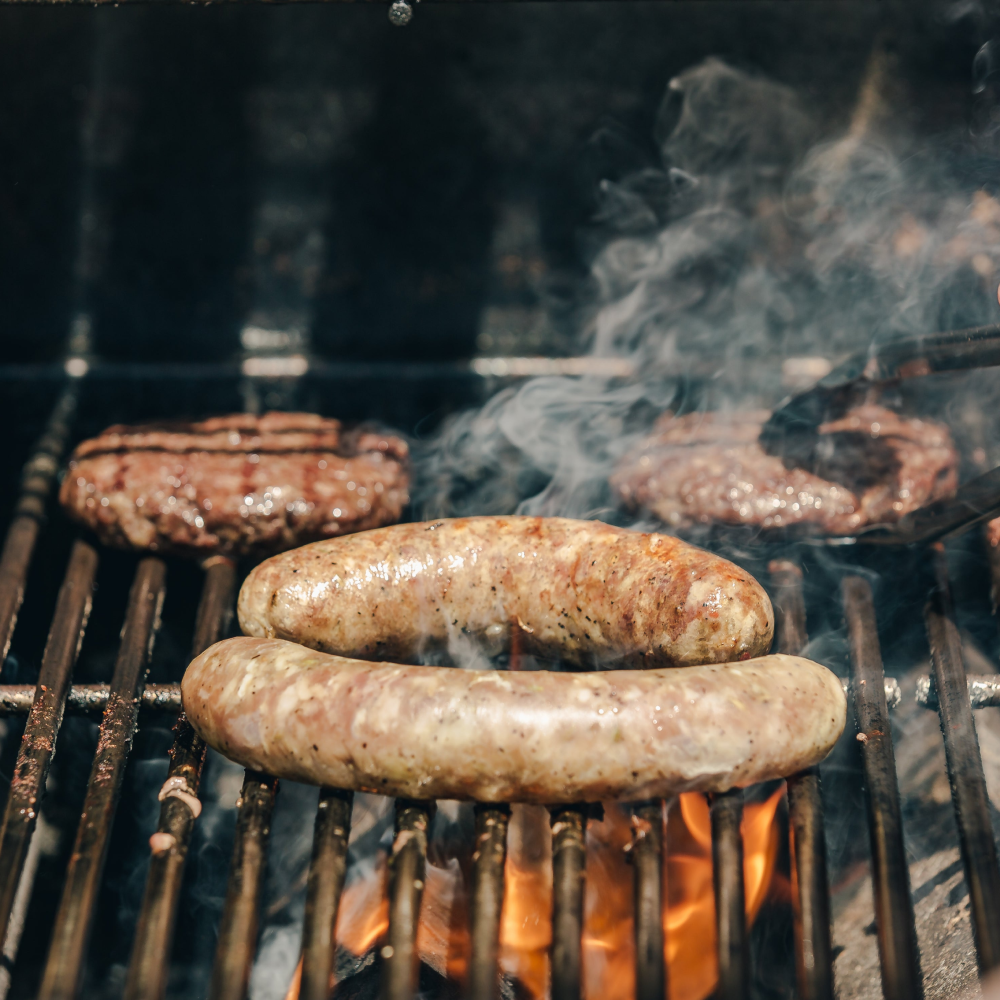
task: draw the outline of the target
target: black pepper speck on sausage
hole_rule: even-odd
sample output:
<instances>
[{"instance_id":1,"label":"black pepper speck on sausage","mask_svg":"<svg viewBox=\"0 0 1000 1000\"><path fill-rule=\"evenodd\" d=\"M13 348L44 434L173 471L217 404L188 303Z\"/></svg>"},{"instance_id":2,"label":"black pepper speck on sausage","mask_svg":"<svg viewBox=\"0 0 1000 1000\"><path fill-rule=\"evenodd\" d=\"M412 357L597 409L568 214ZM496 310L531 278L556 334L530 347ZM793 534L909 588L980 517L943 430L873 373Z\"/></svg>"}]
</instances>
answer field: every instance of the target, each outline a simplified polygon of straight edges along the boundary
<instances>
[{"instance_id":1,"label":"black pepper speck on sausage","mask_svg":"<svg viewBox=\"0 0 1000 1000\"><path fill-rule=\"evenodd\" d=\"M512 629L519 630L523 652L577 664L655 667L735 661L767 653L773 636L773 611L766 593L753 577L730 562L670 536L634 532L597 522L513 516L468 518L399 525L308 545L263 562L245 579L238 606L241 629L250 636L288 639L322 651L358 658L413 662L429 646L442 646L464 636L506 649Z\"/></svg>"},{"instance_id":2,"label":"black pepper speck on sausage","mask_svg":"<svg viewBox=\"0 0 1000 1000\"><path fill-rule=\"evenodd\" d=\"M579 673L482 671L367 662L323 654L287 641L240 637L214 644L189 666L182 684L184 710L206 743L242 765L296 781L409 797L546 803L663 797L687 790L720 791L786 775L821 761L845 727L846 700L838 679L823 666L797 656L773 655L734 665Z\"/></svg>"}]
</instances>

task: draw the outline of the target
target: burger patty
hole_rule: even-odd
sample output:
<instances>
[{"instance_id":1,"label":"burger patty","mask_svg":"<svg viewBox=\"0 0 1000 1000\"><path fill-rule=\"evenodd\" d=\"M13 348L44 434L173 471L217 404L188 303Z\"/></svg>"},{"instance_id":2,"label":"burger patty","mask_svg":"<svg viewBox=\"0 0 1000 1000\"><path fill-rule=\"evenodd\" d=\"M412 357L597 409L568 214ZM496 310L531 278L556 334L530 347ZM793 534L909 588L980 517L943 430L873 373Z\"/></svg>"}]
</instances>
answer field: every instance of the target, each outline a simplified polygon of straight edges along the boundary
<instances>
[{"instance_id":1,"label":"burger patty","mask_svg":"<svg viewBox=\"0 0 1000 1000\"><path fill-rule=\"evenodd\" d=\"M805 525L832 535L850 535L867 525L896 521L910 511L953 492L957 485L957 454L948 429L939 423L901 417L884 407L868 404L851 409L843 418L820 425L816 468L787 467L780 458L765 453L757 440L769 413L765 411L695 413L676 418L670 413L660 418L649 436L625 456L612 477L612 485L629 508L649 510L669 526L683 527L713 523L778 528Z\"/></svg>"},{"instance_id":2,"label":"burger patty","mask_svg":"<svg viewBox=\"0 0 1000 1000\"><path fill-rule=\"evenodd\" d=\"M112 427L75 448L59 496L70 516L93 530L106 545L201 555L217 552L235 555L276 552L308 542L396 522L408 500L408 446L400 438L367 430L345 433L339 421L311 414L269 413L259 417L239 413L195 423Z\"/></svg>"}]
</instances>

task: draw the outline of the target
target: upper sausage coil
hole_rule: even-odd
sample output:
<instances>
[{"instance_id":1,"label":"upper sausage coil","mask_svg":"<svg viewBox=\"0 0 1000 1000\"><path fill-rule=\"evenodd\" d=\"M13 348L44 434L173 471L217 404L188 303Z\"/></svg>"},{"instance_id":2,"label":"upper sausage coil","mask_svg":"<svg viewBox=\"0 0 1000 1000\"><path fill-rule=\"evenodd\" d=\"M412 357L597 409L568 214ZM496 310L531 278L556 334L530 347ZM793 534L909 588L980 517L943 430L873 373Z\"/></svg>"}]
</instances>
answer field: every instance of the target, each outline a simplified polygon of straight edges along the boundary
<instances>
[{"instance_id":1,"label":"upper sausage coil","mask_svg":"<svg viewBox=\"0 0 1000 1000\"><path fill-rule=\"evenodd\" d=\"M522 652L575 665L669 667L733 661L766 654L773 636L773 611L766 593L753 577L730 562L669 536L637 533L600 523L565 519L510 516L468 518L393 526L311 544L264 561L249 574L241 590L238 609L241 628L248 636L286 639L329 653L370 660L418 661L433 647L449 647L454 655L473 638L498 652L508 647L512 630L519 634Z\"/></svg>"}]
</instances>

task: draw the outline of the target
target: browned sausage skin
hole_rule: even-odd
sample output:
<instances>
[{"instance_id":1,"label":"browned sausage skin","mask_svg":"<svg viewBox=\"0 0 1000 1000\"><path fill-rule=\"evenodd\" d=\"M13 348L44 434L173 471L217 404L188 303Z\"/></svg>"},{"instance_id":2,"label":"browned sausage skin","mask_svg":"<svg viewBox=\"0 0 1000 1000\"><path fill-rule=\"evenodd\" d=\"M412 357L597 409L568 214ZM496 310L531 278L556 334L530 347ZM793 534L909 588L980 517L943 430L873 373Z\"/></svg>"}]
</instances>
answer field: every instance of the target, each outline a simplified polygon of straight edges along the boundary
<instances>
[{"instance_id":1,"label":"browned sausage skin","mask_svg":"<svg viewBox=\"0 0 1000 1000\"><path fill-rule=\"evenodd\" d=\"M661 667L733 661L767 653L773 636L773 611L766 593L753 577L733 564L671 536L637 533L598 522L513 516L479 517L400 525L314 543L265 561L248 576L241 590L238 609L242 630L250 636L288 639L322 651L358 658L414 662L428 647L460 645L464 636L485 642L496 651L506 648L512 628L519 630L525 652L578 665Z\"/></svg>"},{"instance_id":2,"label":"browned sausage skin","mask_svg":"<svg viewBox=\"0 0 1000 1000\"><path fill-rule=\"evenodd\" d=\"M185 713L205 742L242 765L293 780L406 797L549 803L663 797L687 790L718 791L786 775L821 761L845 727L846 700L838 679L823 666L799 657L772 655L734 665L576 673L472 670L366 662L323 654L290 642L240 637L214 644L189 666L182 685Z\"/></svg>"}]
</instances>

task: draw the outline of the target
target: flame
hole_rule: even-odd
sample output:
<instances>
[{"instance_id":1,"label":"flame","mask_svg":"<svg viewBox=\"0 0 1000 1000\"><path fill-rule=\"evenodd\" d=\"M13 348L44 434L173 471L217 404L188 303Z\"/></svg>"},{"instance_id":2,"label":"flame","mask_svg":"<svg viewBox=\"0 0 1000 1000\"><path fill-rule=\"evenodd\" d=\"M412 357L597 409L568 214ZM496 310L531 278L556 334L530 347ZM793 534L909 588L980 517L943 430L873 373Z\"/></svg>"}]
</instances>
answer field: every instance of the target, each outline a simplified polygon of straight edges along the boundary
<instances>
[{"instance_id":1,"label":"flame","mask_svg":"<svg viewBox=\"0 0 1000 1000\"><path fill-rule=\"evenodd\" d=\"M385 854L381 853L378 857L375 867L367 877L358 878L346 887L342 895L336 922L336 942L357 956L365 955L387 931L389 920L389 903L387 895L386 864Z\"/></svg>"},{"instance_id":2,"label":"flame","mask_svg":"<svg viewBox=\"0 0 1000 1000\"><path fill-rule=\"evenodd\" d=\"M697 793L685 793L667 813L664 910L669 1000L703 1000L713 991L717 978L716 938L709 807L705 796ZM634 995L633 878L625 850L632 837L630 816L626 807L609 805L603 823L591 822L588 827L583 966L584 1000L630 1000ZM514 806L511 819L500 935L500 965L505 973L518 981L526 997L544 1000L548 991L552 893L551 842L548 812L542 807ZM466 972L470 945L466 877L457 861L444 868L427 865L417 944L421 960L449 979L461 982ZM366 876L355 879L343 892L335 935L339 945L360 956L377 944L388 928L386 859L383 853ZM774 817L785 790L783 785L764 802L746 804L743 817L744 869L747 918L752 923L772 886L780 831ZM297 1000L299 969L285 999Z\"/></svg>"}]
</instances>

